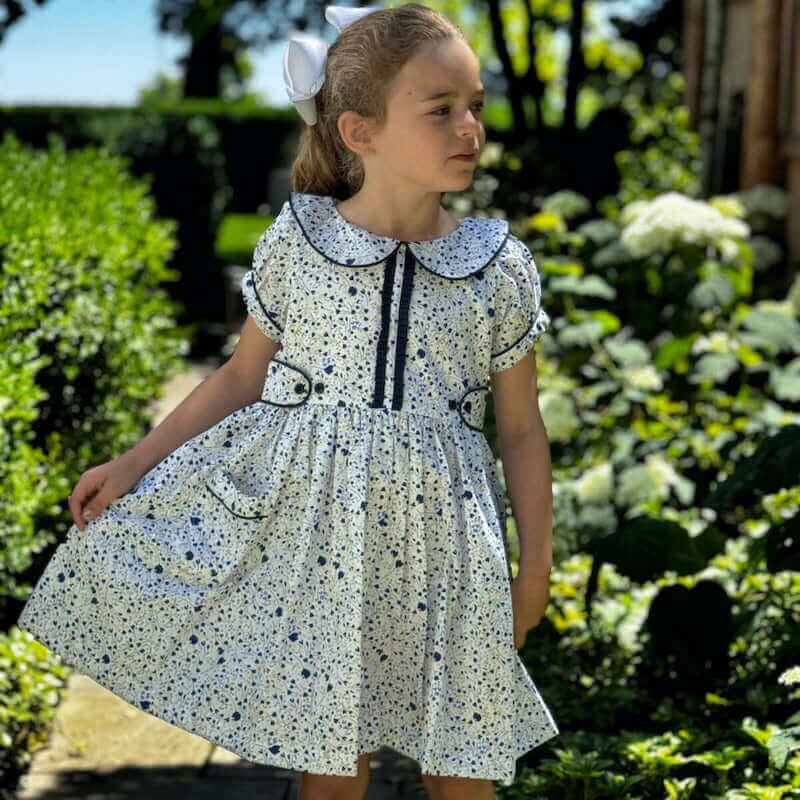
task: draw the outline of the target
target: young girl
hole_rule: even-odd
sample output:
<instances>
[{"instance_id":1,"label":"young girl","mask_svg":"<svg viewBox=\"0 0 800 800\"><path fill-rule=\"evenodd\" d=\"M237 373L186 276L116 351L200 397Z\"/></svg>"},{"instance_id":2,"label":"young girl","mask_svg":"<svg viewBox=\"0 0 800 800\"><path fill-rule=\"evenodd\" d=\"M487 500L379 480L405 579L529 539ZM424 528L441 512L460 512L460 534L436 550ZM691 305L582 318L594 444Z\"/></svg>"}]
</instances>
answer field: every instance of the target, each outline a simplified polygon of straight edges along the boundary
<instances>
[{"instance_id":1,"label":"young girl","mask_svg":"<svg viewBox=\"0 0 800 800\"><path fill-rule=\"evenodd\" d=\"M286 89L305 121L289 199L259 241L241 287L249 314L235 353L129 452L82 475L69 500L75 523L42 574L18 623L72 665L133 705L253 761L302 771L301 797L362 797L367 789L370 752L385 744L417 760L431 797L492 798L492 781L513 782L516 758L560 732L516 651L546 610L552 553L550 464L546 434L538 412L534 344L550 321L541 304L540 278L530 252L500 218L454 218L440 205L441 193L469 187L485 137L479 64L459 28L438 12L413 2L390 9L327 7L326 17L340 33L329 49L322 40L296 32L286 49ZM504 494L483 429L487 392L492 392L505 475L522 542L519 574L512 582L505 530Z\"/></svg>"}]
</instances>

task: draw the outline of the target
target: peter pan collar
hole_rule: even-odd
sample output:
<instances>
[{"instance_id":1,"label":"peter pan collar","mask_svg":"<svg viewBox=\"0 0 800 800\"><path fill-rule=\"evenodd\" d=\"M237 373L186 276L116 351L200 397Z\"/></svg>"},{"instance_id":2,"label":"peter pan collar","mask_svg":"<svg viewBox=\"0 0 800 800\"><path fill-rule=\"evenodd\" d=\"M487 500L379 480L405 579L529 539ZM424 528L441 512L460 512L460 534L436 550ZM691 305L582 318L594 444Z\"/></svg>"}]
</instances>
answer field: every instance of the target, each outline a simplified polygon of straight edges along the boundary
<instances>
[{"instance_id":1,"label":"peter pan collar","mask_svg":"<svg viewBox=\"0 0 800 800\"><path fill-rule=\"evenodd\" d=\"M406 241L376 235L344 218L336 207L336 200L333 196L291 192L289 202L293 213L307 241L319 252L332 262L345 266L357 267L374 265L384 260L404 243L412 252L417 262L430 271L447 278L462 278L480 270L493 260L503 246L509 234L508 220L489 217L462 217L458 228L447 236L421 241Z\"/></svg>"}]
</instances>

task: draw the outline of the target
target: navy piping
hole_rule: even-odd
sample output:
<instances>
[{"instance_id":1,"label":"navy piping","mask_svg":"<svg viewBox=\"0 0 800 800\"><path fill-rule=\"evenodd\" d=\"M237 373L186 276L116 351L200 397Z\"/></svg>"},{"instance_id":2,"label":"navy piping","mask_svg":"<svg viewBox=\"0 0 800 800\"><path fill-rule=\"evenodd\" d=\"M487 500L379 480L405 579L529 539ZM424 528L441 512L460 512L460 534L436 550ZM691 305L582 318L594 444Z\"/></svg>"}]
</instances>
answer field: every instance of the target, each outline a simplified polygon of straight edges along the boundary
<instances>
[{"instance_id":1,"label":"navy piping","mask_svg":"<svg viewBox=\"0 0 800 800\"><path fill-rule=\"evenodd\" d=\"M382 290L381 317L381 327L376 356L375 371L375 382L371 407L378 408L383 406L385 391L386 367L386 361L388 350L388 339L391 316L391 304L396 262L396 250L387 258L384 270L384 280Z\"/></svg>"},{"instance_id":2,"label":"navy piping","mask_svg":"<svg viewBox=\"0 0 800 800\"><path fill-rule=\"evenodd\" d=\"M241 514L233 510L225 503L224 499L211 489L210 485L205 481L205 487L220 503L228 512L237 517L244 519L258 519L270 516L265 514L261 515L247 515Z\"/></svg>"},{"instance_id":3,"label":"navy piping","mask_svg":"<svg viewBox=\"0 0 800 800\"><path fill-rule=\"evenodd\" d=\"M467 390L461 397L458 402L458 406L457 406L459 415L467 427L477 431L482 431L483 428L471 424L462 411L463 405L468 395L474 392L483 391L488 391L488 386L482 385Z\"/></svg>"},{"instance_id":4,"label":"navy piping","mask_svg":"<svg viewBox=\"0 0 800 800\"><path fill-rule=\"evenodd\" d=\"M314 244L303 225L292 201L293 192L288 201L292 212L305 238L314 250L319 253L328 260L335 264L352 268L357 267L370 267L380 263L385 259L395 255L401 243L399 241L396 248L386 255L374 262L358 265L341 262L332 258Z\"/></svg>"},{"instance_id":5,"label":"navy piping","mask_svg":"<svg viewBox=\"0 0 800 800\"><path fill-rule=\"evenodd\" d=\"M504 237L501 243L491 256L482 264L471 272L458 276L451 276L445 275L427 266L415 255L418 264L428 271L442 278L449 280L461 280L470 277L483 270L494 260L506 244L511 231L507 229Z\"/></svg>"},{"instance_id":6,"label":"navy piping","mask_svg":"<svg viewBox=\"0 0 800 800\"><path fill-rule=\"evenodd\" d=\"M403 275L398 318L398 333L395 352L395 368L393 388L393 398L392 407L394 411L402 408L404 387L403 380L406 360L409 324L409 309L414 277L416 259L411 249L406 248L403 269Z\"/></svg>"},{"instance_id":7,"label":"navy piping","mask_svg":"<svg viewBox=\"0 0 800 800\"><path fill-rule=\"evenodd\" d=\"M295 403L278 403L262 398L262 402L273 406L282 407L296 407L304 404L307 402L312 390L312 384L311 377L302 369L284 360L273 356L270 363L275 362L283 365L289 369L298 373L302 376L306 383L307 389L305 397L299 400ZM266 390L266 386L262 389L262 393Z\"/></svg>"},{"instance_id":8,"label":"navy piping","mask_svg":"<svg viewBox=\"0 0 800 800\"><path fill-rule=\"evenodd\" d=\"M371 267L381 263L386 259L396 254L402 244L406 244L412 251L414 244L424 246L425 242L413 242L402 240L391 240L397 242L395 248L377 260L366 264L350 264L334 259L314 244L305 228L295 207L293 200L294 195L300 193L290 192L288 203L292 213L304 237L311 247L330 262L338 265L352 268ZM494 260L505 245L510 235L510 229L507 225L504 237L499 245L489 258L473 270L463 275L453 276L445 275L428 266L420 259L418 254L414 253L416 261L419 265L433 274L449 280L461 280L471 276L484 269Z\"/></svg>"},{"instance_id":9,"label":"navy piping","mask_svg":"<svg viewBox=\"0 0 800 800\"><path fill-rule=\"evenodd\" d=\"M267 310L261 298L254 281L253 270L251 270L247 278L248 285L252 288L253 293L265 317L282 335L283 329L277 321L278 314Z\"/></svg>"},{"instance_id":10,"label":"navy piping","mask_svg":"<svg viewBox=\"0 0 800 800\"><path fill-rule=\"evenodd\" d=\"M544 304L540 304L529 326L519 338L511 344L503 349L495 353L491 353L491 358L496 358L510 350L522 341L528 335L535 324L540 314Z\"/></svg>"}]
</instances>

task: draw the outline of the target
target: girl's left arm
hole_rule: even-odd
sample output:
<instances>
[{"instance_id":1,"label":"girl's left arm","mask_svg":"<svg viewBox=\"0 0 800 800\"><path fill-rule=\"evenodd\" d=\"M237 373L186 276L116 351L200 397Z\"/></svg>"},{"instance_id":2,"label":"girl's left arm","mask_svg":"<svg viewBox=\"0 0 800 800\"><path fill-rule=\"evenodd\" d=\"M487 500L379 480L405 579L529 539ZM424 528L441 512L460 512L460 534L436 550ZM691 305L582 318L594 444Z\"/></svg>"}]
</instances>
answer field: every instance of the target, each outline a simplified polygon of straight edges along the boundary
<instances>
[{"instance_id":1,"label":"girl's left arm","mask_svg":"<svg viewBox=\"0 0 800 800\"><path fill-rule=\"evenodd\" d=\"M508 493L517 527L520 549L518 578L539 577L549 574L552 564L552 538L553 517L552 476L549 443L545 427L539 411L535 352L532 348L523 358L510 368L491 374L491 386L498 436L498 442Z\"/></svg>"}]
</instances>

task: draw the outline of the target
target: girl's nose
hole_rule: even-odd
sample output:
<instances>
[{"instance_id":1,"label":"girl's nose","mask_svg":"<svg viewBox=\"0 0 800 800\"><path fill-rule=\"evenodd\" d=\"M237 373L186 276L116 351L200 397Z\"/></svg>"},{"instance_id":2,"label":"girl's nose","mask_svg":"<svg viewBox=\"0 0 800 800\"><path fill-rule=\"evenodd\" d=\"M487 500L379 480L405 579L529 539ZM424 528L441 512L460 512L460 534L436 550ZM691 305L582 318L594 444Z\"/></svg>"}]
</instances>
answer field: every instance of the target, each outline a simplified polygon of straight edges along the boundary
<instances>
[{"instance_id":1,"label":"girl's nose","mask_svg":"<svg viewBox=\"0 0 800 800\"><path fill-rule=\"evenodd\" d=\"M479 117L474 114L471 110L467 110L467 116L463 118L459 126L460 132L475 132L477 137L477 133L480 129L482 123Z\"/></svg>"}]
</instances>

